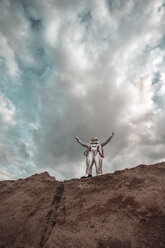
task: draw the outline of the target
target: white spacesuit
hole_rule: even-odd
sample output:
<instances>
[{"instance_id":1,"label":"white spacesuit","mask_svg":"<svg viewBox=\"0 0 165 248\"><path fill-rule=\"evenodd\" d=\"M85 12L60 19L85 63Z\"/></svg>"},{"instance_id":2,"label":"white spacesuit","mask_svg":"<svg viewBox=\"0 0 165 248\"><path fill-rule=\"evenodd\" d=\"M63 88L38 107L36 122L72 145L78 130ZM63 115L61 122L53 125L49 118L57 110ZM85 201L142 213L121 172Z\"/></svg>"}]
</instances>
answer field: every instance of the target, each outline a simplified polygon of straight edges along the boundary
<instances>
[{"instance_id":1,"label":"white spacesuit","mask_svg":"<svg viewBox=\"0 0 165 248\"><path fill-rule=\"evenodd\" d=\"M86 157L86 175L83 177L92 177L92 170L93 164L95 164L96 170L96 175L102 175L102 164L104 156L103 149L102 147L106 145L111 139L113 137L114 133L112 133L112 134L106 141L101 143L96 137L91 138L91 142L89 143L85 143L81 141L78 137L75 137L75 138L77 141L79 143L87 149L84 154Z\"/></svg>"}]
</instances>

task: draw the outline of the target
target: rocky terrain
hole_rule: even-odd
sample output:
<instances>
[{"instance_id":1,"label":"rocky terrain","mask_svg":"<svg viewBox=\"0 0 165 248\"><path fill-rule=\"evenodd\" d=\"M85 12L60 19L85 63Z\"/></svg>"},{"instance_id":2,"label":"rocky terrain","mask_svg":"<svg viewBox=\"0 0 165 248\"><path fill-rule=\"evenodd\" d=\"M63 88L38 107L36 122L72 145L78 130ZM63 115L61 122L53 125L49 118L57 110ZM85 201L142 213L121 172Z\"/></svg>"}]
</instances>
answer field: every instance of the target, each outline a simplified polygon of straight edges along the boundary
<instances>
[{"instance_id":1,"label":"rocky terrain","mask_svg":"<svg viewBox=\"0 0 165 248\"><path fill-rule=\"evenodd\" d=\"M57 181L46 172L41 174L37 174L25 179L20 179L16 181L4 181L0 182L0 248L96 248L165 248L165 162L153 165L140 165L134 168L100 176L86 179L74 179L61 182Z\"/></svg>"}]
</instances>

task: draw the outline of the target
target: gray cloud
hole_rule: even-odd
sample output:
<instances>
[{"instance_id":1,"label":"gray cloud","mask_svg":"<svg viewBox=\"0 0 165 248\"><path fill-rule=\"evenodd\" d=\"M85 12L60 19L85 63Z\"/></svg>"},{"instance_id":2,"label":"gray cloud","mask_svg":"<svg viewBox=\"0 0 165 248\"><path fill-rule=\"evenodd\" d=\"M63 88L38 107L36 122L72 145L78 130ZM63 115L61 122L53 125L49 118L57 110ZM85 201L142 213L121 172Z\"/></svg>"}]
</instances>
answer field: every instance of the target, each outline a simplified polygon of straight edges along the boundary
<instances>
[{"instance_id":1,"label":"gray cloud","mask_svg":"<svg viewBox=\"0 0 165 248\"><path fill-rule=\"evenodd\" d=\"M47 170L59 179L63 179L81 175L85 166L83 154L83 148L79 146L74 139L75 134L88 143L91 136L96 136L103 141L115 130L115 135L112 141L105 148L106 158L104 162L104 171L108 172L133 166L139 163L150 163L164 159L163 152L164 148L164 94L165 90L164 83L165 76L164 65L165 52L164 47L164 14L163 1L156 0L141 2L134 0L124 2L120 0L98 1L37 1L27 1L8 2L2 1L1 3L7 14L1 13L0 24L3 39L10 40L9 53L6 57L8 74L15 67L15 73L21 82L17 93L12 99L19 113L18 125L20 130L22 122L27 126L20 134L21 140L17 146L17 150L21 157L29 165L24 167L23 177L34 171ZM18 100L20 94L22 98L22 106ZM16 173L21 176L20 166Z\"/></svg>"}]
</instances>

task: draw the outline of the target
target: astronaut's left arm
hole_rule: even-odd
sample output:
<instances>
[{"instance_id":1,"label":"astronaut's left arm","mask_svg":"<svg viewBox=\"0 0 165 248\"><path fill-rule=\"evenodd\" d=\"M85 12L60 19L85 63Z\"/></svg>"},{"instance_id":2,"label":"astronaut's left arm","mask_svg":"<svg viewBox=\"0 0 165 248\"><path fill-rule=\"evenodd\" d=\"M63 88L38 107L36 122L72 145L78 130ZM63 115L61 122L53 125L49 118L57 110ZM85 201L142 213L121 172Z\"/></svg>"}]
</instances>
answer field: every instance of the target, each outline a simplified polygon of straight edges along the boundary
<instances>
[{"instance_id":1,"label":"astronaut's left arm","mask_svg":"<svg viewBox=\"0 0 165 248\"><path fill-rule=\"evenodd\" d=\"M110 142L110 141L114 135L114 131L111 136L104 142L101 143L102 148L104 146L109 142Z\"/></svg>"}]
</instances>

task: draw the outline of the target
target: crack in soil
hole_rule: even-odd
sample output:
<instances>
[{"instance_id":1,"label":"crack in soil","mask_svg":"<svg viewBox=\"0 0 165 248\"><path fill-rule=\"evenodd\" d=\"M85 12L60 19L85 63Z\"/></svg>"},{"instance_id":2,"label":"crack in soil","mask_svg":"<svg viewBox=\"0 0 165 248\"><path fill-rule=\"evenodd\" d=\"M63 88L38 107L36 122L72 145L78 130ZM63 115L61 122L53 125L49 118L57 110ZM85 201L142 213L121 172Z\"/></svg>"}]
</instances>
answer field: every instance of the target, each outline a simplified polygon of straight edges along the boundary
<instances>
[{"instance_id":1,"label":"crack in soil","mask_svg":"<svg viewBox=\"0 0 165 248\"><path fill-rule=\"evenodd\" d=\"M59 208L63 193L64 193L64 186L63 182L59 182L59 185L57 186L55 194L53 200L51 204L51 208L45 217L46 219L47 224L43 232L43 234L40 241L39 246L40 248L44 247L50 236L53 228L55 227L57 218L58 216L58 208Z\"/></svg>"}]
</instances>

